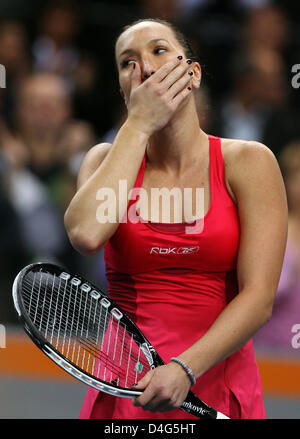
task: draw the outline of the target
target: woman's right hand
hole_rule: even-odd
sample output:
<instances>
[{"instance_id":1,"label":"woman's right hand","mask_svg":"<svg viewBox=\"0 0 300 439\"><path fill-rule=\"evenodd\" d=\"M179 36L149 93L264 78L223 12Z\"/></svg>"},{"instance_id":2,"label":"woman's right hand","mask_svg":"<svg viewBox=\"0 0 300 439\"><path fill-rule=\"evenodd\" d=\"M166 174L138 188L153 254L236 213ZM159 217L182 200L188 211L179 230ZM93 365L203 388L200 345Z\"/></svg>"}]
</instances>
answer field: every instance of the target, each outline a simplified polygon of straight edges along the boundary
<instances>
[{"instance_id":1,"label":"woman's right hand","mask_svg":"<svg viewBox=\"0 0 300 439\"><path fill-rule=\"evenodd\" d=\"M134 124L135 128L150 136L155 132L165 127L180 104L191 92L189 85L191 78L190 72L192 67L185 59L181 60L177 58L161 66L158 70L143 82L139 63L135 63L132 73L131 80L131 91L128 106L128 120Z\"/></svg>"}]
</instances>

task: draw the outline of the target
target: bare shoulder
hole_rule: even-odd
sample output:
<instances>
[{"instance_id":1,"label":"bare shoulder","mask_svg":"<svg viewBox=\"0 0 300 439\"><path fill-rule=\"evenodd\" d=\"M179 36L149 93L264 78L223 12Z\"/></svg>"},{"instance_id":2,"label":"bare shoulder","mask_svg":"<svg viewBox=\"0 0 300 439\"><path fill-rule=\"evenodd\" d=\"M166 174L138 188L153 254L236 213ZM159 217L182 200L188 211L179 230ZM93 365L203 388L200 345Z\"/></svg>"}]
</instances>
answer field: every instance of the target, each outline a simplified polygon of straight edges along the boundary
<instances>
[{"instance_id":1,"label":"bare shoulder","mask_svg":"<svg viewBox=\"0 0 300 439\"><path fill-rule=\"evenodd\" d=\"M249 183L251 179L253 182L258 181L257 177L260 173L265 178L271 177L269 178L281 179L281 173L277 159L271 149L262 143L255 141L249 141L234 139L222 138L222 150L225 172L227 186L231 195L235 195L238 187L242 180L248 179ZM236 203L236 195L234 200Z\"/></svg>"},{"instance_id":2,"label":"bare shoulder","mask_svg":"<svg viewBox=\"0 0 300 439\"><path fill-rule=\"evenodd\" d=\"M236 139L222 138L222 150L224 161L225 166L230 167L238 162L249 159L254 158L252 159L263 157L272 161L275 163L277 160L273 152L267 146L262 143L255 141L248 141Z\"/></svg>"},{"instance_id":3,"label":"bare shoulder","mask_svg":"<svg viewBox=\"0 0 300 439\"><path fill-rule=\"evenodd\" d=\"M100 165L105 158L111 147L111 143L99 143L91 148L86 154L82 162L79 172L77 180L77 188L80 188L87 180L96 170Z\"/></svg>"}]
</instances>

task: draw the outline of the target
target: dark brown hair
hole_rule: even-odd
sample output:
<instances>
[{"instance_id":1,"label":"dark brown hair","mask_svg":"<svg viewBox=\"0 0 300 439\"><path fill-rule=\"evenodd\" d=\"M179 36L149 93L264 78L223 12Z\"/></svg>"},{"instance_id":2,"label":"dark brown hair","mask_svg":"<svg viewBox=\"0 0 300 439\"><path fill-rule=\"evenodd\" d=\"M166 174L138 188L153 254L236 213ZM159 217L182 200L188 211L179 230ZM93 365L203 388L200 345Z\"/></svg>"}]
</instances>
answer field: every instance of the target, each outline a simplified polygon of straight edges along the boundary
<instances>
[{"instance_id":1,"label":"dark brown hair","mask_svg":"<svg viewBox=\"0 0 300 439\"><path fill-rule=\"evenodd\" d=\"M115 40L115 47L117 41L122 34L127 30L136 25L143 22L152 22L159 23L166 26L172 31L175 36L177 40L183 48L185 53L186 57L193 60L194 61L196 61L196 58L194 52L188 39L175 25L166 20L161 19L157 18L146 18L142 19L139 19L135 21L130 24L123 27L117 36Z\"/></svg>"}]
</instances>

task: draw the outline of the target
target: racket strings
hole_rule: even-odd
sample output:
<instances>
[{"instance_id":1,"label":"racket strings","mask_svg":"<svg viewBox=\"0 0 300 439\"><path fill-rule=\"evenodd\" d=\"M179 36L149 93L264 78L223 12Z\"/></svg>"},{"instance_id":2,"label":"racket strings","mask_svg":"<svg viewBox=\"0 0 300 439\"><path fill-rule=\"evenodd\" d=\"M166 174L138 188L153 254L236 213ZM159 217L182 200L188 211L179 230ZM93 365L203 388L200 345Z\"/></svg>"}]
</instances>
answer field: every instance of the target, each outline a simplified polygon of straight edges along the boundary
<instances>
[{"instance_id":1,"label":"racket strings","mask_svg":"<svg viewBox=\"0 0 300 439\"><path fill-rule=\"evenodd\" d=\"M110 368L111 372L116 372L116 367L112 368L116 364L111 361L107 361L110 357L106 354L105 359L106 357L106 361L104 371L104 376L105 380L107 380L107 376L105 376L106 370ZM77 356L76 363L79 364L80 362L80 357L79 353L83 343L82 342L83 338L79 336L77 336L79 342L80 340L79 346L79 350L77 351L78 355ZM98 352L94 350L94 354L95 356L95 352L98 356L97 358L98 362L98 371L97 375L100 376L99 366L101 366L101 361L99 364L99 359L102 359L103 355L99 356ZM87 343L86 346L89 350L89 360L90 362L91 346L92 345L87 346ZM59 344L56 344L56 349L61 351L64 350L57 345ZM74 355L74 351L73 354L72 359L71 357L72 362L75 362ZM85 351L84 351L80 354L83 355L83 361L85 356ZM81 367L83 369L87 369L87 367L82 364ZM122 370L121 367L118 367L119 372L118 374L120 377L120 371ZM56 306L55 306L55 311L56 311L60 308ZM146 365L148 369L149 367L146 362L145 365ZM136 381L136 375L135 373L134 378ZM93 362L93 367L95 364L95 362ZM130 376L126 378L128 382L128 379ZM31 299L31 304L33 303ZM126 351L126 346L125 348L125 353ZM74 347L75 349L75 345L74 343ZM95 376L95 372L94 370L94 374ZM103 345L102 348L103 350ZM133 374L132 377L133 379Z\"/></svg>"},{"instance_id":2,"label":"racket strings","mask_svg":"<svg viewBox=\"0 0 300 439\"><path fill-rule=\"evenodd\" d=\"M49 328L51 333L51 343L54 335L53 331L55 327L55 324L58 320L57 315L59 310L60 314L60 323L63 328L65 323L65 331L70 325L70 332L74 331L77 334L79 329L78 325L81 320L84 326L85 323L81 315L76 311L80 310L80 304L76 306L76 301L74 301L73 312L71 323L68 318L70 313L70 306L68 308L66 312L65 308L62 303L59 305L59 296L57 295L56 303L52 307L53 303L52 296L50 300L45 293L42 306L39 302L40 296L36 294L32 295L32 291L29 291L27 287L23 283L23 289L27 292L30 299L29 305L27 306L27 310L33 322L40 331L42 326L46 324L46 331L45 335L48 336ZM91 332L96 329L86 320L88 322L87 331ZM46 315L47 317L47 322L45 322L43 318L43 314L45 310L48 311ZM77 321L76 329L74 326L74 317ZM35 305L34 315L33 316L32 305ZM41 310L39 314L37 314L37 310ZM24 295L25 301L26 304L26 295ZM68 304L70 305L70 299ZM78 310L75 310L77 306ZM58 334L60 329L58 328ZM65 317L65 320L62 319Z\"/></svg>"},{"instance_id":3,"label":"racket strings","mask_svg":"<svg viewBox=\"0 0 300 439\"><path fill-rule=\"evenodd\" d=\"M99 327L95 327L95 324L91 325L90 320L86 320L87 323L86 328L86 336L89 335L88 343L89 342L91 347L93 347L93 343L90 343L90 341L93 342L93 337L94 339L96 338L91 336L91 331L99 337L99 333L104 333L107 328L107 324L102 325L100 320L105 320L100 318L98 321L101 324L97 326ZM124 328L123 329L125 332L125 336L127 333L127 337L133 337L133 334L126 330L126 325L120 323L120 326ZM67 319L66 321L67 326L66 324L65 330L67 330L70 323ZM76 329L76 334L78 337L78 326ZM42 328L40 322L39 329L40 331ZM36 304L36 308L39 306L37 302L38 302L38 298ZM53 337L51 334L51 342L53 342ZM43 306L45 307L46 302L44 300ZM36 324L39 323L34 320L32 321ZM61 315L61 318L65 313L64 311ZM55 318L54 317L53 322L54 323L55 322ZM32 296L31 298L31 305L32 303ZM80 319L77 318L78 323ZM72 332L72 325L70 331ZM108 317L111 317L110 313ZM81 334L83 329L82 327ZM44 334L47 336L47 333ZM51 312L52 311L50 311L49 316ZM137 341L137 345L139 345ZM96 305L97 307L97 302ZM57 311L57 306L56 309ZM30 309L29 312L30 314ZM65 337L66 333L64 336ZM126 346L125 349L126 351Z\"/></svg>"},{"instance_id":4,"label":"racket strings","mask_svg":"<svg viewBox=\"0 0 300 439\"><path fill-rule=\"evenodd\" d=\"M99 360L98 367L95 367L94 373L99 379L101 375L99 372L100 372L100 364L104 365L104 372L107 368L112 374L116 375L117 375L117 380L121 378L128 381L128 375L130 379L130 375L131 374L126 374L121 365L118 366L109 355L108 355L103 351L101 351L98 356L97 360ZM85 345L85 340L81 342L84 347ZM109 381L112 381L112 375ZM115 377L114 380L116 379Z\"/></svg>"},{"instance_id":5,"label":"racket strings","mask_svg":"<svg viewBox=\"0 0 300 439\"><path fill-rule=\"evenodd\" d=\"M139 344L134 340L134 336L127 330L125 325L105 308L100 301L95 299L77 287L70 286L68 282L51 274L35 273L24 279L23 285L25 306L29 315L35 326L53 346L67 358L82 369L104 381L113 381L124 387L130 387L144 371L142 376L151 368ZM56 344L52 342L56 338Z\"/></svg>"},{"instance_id":6,"label":"racket strings","mask_svg":"<svg viewBox=\"0 0 300 439\"><path fill-rule=\"evenodd\" d=\"M77 292L81 295L80 299L82 300L82 292L77 290L75 295L75 299L73 302L73 316L71 324L68 318L70 310L70 305L72 294L72 286L70 291L68 289L69 301L69 306L66 312L65 307L61 307L62 316L66 317L65 323L73 328L74 315L77 319L77 325L76 329L78 332L78 322L81 320L86 327L86 331L90 333L96 332L96 319L96 309L94 306L94 318L92 323L90 314L86 319L80 303L77 302L76 298ZM37 316L35 311L34 319L32 317L33 322L37 325L39 316L41 321L43 316L42 314L46 304L51 308L49 309L48 322L50 317L50 322L52 327L55 322L55 318L57 313L57 306L61 306L62 304L59 305L60 297L59 298L60 291L60 287L57 289L54 288L54 292L57 293L56 298L56 305L55 309L51 306L52 296L50 300L46 293L44 299L42 306L39 303L39 295L33 295L31 290L29 291L30 284L29 281L27 286L23 284L23 288L25 288L29 294L30 300L29 307L28 305L27 310L30 314L31 310L32 300L35 300L36 309L40 308L41 314ZM90 301L90 310L93 304L92 301ZM126 326L122 323L121 324L126 330ZM97 307L99 301L95 301ZM101 306L101 311L105 307ZM86 295L86 299L88 299L88 295ZM129 331L126 332L131 335ZM63 321L60 323L64 323Z\"/></svg>"},{"instance_id":7,"label":"racket strings","mask_svg":"<svg viewBox=\"0 0 300 439\"><path fill-rule=\"evenodd\" d=\"M105 319L103 318L98 319L98 320L100 324L96 329L95 325L91 326L88 320L88 324L86 328L86 332L90 334L91 332L91 328L94 333L97 332L97 334L105 332L105 331L107 328L107 324L102 325L100 321ZM77 337L78 335L78 330L80 330L81 334L81 336L84 329L84 328L79 329L77 324L76 333ZM70 324L67 320L66 323L67 325L65 329L67 329L68 324ZM126 325L121 324L124 328L126 331ZM126 332L130 337L131 335L127 330ZM61 317L62 317L64 313L61 313ZM39 325L39 329L41 329L41 325ZM92 342L89 346L93 346ZM51 341L53 342L52 338L52 334L51 337ZM78 323L80 319L77 318ZM44 302L44 307L45 305L45 300ZM55 309L57 312L57 307ZM37 323L35 320L34 323ZM72 332L72 328L71 326L71 330ZM108 316L111 317L111 315ZM101 329L101 331L98 330ZM83 338L81 337L80 337L81 339ZM92 337L89 338L92 339Z\"/></svg>"}]
</instances>

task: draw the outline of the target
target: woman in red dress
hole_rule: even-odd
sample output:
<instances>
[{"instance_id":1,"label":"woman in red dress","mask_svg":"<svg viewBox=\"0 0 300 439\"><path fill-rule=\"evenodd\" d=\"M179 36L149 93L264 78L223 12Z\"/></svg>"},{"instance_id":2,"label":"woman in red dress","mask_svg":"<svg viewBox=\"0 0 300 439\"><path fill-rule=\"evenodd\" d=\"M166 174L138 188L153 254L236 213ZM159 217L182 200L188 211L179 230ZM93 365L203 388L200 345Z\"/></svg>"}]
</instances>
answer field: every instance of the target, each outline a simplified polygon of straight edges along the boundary
<instances>
[{"instance_id":1,"label":"woman in red dress","mask_svg":"<svg viewBox=\"0 0 300 439\"><path fill-rule=\"evenodd\" d=\"M86 155L78 175L78 189L65 214L65 224L72 245L83 254L92 255L104 247L109 294L130 315L156 349L166 364L153 370L137 383L136 389L144 392L133 400L114 397L89 388L81 412L80 418L169 418L194 418L179 409L190 388L204 401L231 418L264 418L265 414L260 379L254 355L251 337L270 317L282 266L287 234L287 201L282 176L274 155L268 147L258 142L219 138L204 132L200 126L193 93L201 84L201 66L194 60L182 35L168 23L158 20L142 20L124 28L116 43L116 57L121 92L128 110L128 115L113 143L96 145ZM166 217L166 203L153 205L150 194L154 188L178 189ZM109 188L115 195L113 210L116 221L105 221L100 191ZM196 209L198 188L203 188L204 195L201 215ZM119 184L125 181L125 198L119 190ZM137 197L129 197L135 187ZM181 362L170 360L176 356ZM193 377L186 372L188 367Z\"/></svg>"}]
</instances>

